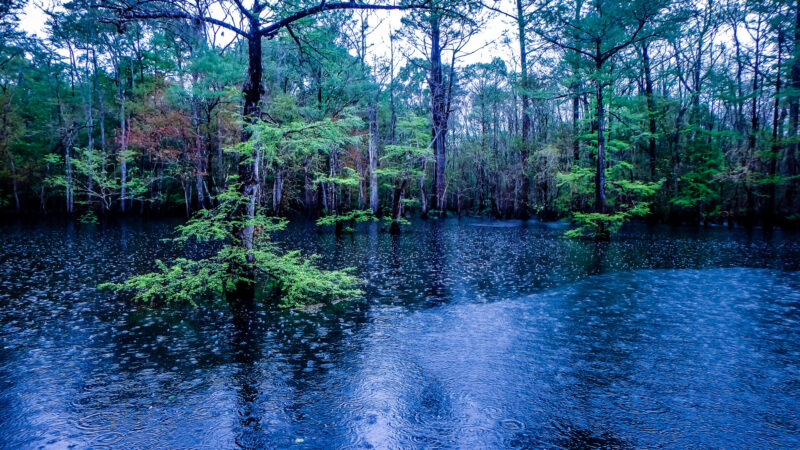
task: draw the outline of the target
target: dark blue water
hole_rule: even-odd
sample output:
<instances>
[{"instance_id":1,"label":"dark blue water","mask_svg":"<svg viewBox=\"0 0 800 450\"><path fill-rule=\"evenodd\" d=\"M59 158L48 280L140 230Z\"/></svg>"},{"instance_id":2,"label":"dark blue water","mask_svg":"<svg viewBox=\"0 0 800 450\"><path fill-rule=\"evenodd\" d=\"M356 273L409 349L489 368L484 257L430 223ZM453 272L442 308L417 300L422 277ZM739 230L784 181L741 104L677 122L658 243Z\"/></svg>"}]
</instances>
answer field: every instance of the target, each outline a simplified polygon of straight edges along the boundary
<instances>
[{"instance_id":1,"label":"dark blue water","mask_svg":"<svg viewBox=\"0 0 800 450\"><path fill-rule=\"evenodd\" d=\"M297 224L278 238L287 244L324 255L330 267L355 266L367 283L365 300L310 314L260 308L245 326L232 318L223 301L198 307L146 308L95 290L96 284L152 269L152 258L174 255L159 239L169 235L170 222L136 222L89 226L58 224L11 224L3 227L0 254L0 446L7 448L71 447L208 447L389 448L584 447L800 447L800 236L785 233L719 229L628 228L618 240L605 244L564 240L559 227L530 223L455 221L415 223L403 236L393 237L372 226L340 239Z\"/></svg>"}]
</instances>

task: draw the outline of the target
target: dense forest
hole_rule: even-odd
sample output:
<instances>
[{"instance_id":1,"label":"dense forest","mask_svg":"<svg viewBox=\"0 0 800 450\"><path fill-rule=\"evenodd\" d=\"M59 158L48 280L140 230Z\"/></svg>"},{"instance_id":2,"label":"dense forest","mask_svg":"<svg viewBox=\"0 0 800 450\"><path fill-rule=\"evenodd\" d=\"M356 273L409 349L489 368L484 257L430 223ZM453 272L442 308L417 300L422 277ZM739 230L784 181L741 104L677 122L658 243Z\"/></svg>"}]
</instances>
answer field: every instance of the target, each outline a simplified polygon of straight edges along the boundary
<instances>
[{"instance_id":1,"label":"dense forest","mask_svg":"<svg viewBox=\"0 0 800 450\"><path fill-rule=\"evenodd\" d=\"M609 230L634 217L673 223L795 226L799 222L798 111L800 104L800 2L789 0L667 1L558 0L377 2L275 2L245 6L239 2L166 0L155 1L77 0L42 7L48 21L39 36L25 34L17 27L25 1L13 0L0 8L0 205L6 214L68 214L90 220L109 214L187 214L217 205L233 180L270 216L304 214L330 224L381 216L402 224L403 217L481 214L504 218L569 218L585 231ZM492 45L493 60L478 61L475 56L483 45Z\"/></svg>"}]
</instances>

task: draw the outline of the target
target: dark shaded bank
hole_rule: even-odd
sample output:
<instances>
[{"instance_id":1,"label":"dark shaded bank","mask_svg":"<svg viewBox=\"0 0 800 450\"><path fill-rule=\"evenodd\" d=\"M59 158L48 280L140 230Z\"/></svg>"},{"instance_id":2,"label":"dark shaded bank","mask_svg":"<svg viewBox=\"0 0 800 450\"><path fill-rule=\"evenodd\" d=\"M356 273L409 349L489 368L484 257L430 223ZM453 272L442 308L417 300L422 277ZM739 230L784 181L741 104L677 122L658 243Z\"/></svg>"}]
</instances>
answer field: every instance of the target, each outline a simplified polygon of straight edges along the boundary
<instances>
[{"instance_id":1,"label":"dark shaded bank","mask_svg":"<svg viewBox=\"0 0 800 450\"><path fill-rule=\"evenodd\" d=\"M767 447L800 445L798 375L800 366L800 240L796 234L780 231L631 225L609 243L562 239L563 224L465 219L415 222L396 237L369 223L352 235L318 234L312 224L297 222L275 237L289 247L320 254L328 267L354 266L366 283L364 300L307 314L258 306L244 326L233 318L223 300L190 307L151 308L132 304L95 289L96 284L152 269L153 259L177 256L164 242L175 222L124 220L90 226L61 221L4 223L0 253L0 441L3 447L73 446L154 447L444 447Z\"/></svg>"}]
</instances>

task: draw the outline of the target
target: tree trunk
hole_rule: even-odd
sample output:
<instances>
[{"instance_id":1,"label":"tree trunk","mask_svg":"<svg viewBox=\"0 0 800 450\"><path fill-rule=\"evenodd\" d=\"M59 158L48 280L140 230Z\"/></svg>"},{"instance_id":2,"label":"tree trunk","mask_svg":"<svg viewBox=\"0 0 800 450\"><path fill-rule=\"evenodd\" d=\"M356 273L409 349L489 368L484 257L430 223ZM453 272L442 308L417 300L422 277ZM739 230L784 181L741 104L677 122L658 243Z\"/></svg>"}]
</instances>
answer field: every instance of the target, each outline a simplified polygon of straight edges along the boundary
<instances>
[{"instance_id":1,"label":"tree trunk","mask_svg":"<svg viewBox=\"0 0 800 450\"><path fill-rule=\"evenodd\" d=\"M599 213L606 213L605 180L605 163L604 116L605 114L603 102L603 84L599 79L596 83L597 104L596 108L597 112L596 124L597 128L597 153L595 187L595 211ZM597 69L600 70L599 64Z\"/></svg>"},{"instance_id":2,"label":"tree trunk","mask_svg":"<svg viewBox=\"0 0 800 450\"><path fill-rule=\"evenodd\" d=\"M280 167L275 169L275 174L273 182L273 212L276 216L280 215L280 209L282 201L282 196L283 182L282 171Z\"/></svg>"},{"instance_id":3,"label":"tree trunk","mask_svg":"<svg viewBox=\"0 0 800 450\"><path fill-rule=\"evenodd\" d=\"M444 196L445 186L446 142L448 114L445 89L443 81L441 54L441 35L439 18L432 20L431 26L430 71L428 81L431 94L432 109L434 169L434 208L444 211L446 200Z\"/></svg>"},{"instance_id":4,"label":"tree trunk","mask_svg":"<svg viewBox=\"0 0 800 450\"><path fill-rule=\"evenodd\" d=\"M518 211L518 216L523 219L529 218L529 190L530 180L527 172L529 152L531 121L528 88L527 63L527 50L525 32L525 21L522 0L517 0L517 16L520 50L520 75L522 114L522 123L520 153L522 176L519 195L521 200Z\"/></svg>"},{"instance_id":5,"label":"tree trunk","mask_svg":"<svg viewBox=\"0 0 800 450\"><path fill-rule=\"evenodd\" d=\"M427 220L428 214L428 199L427 194L425 189L426 175L426 164L427 163L423 162L422 167L420 178L420 198L421 202L420 209L421 217Z\"/></svg>"},{"instance_id":6,"label":"tree trunk","mask_svg":"<svg viewBox=\"0 0 800 450\"><path fill-rule=\"evenodd\" d=\"M90 151L88 154L88 161L91 166L92 162L92 151L94 148L94 129L93 106L94 93L96 86L96 72L91 80L93 80L91 85L82 90L85 93L82 99L84 105L85 117L87 132L87 147ZM86 57L85 70L88 78L90 72L89 69L89 63L91 59L88 54L90 50L86 50ZM88 190L92 191L94 182L91 172L88 178ZM87 203L91 205L93 199L91 195L87 195Z\"/></svg>"},{"instance_id":7,"label":"tree trunk","mask_svg":"<svg viewBox=\"0 0 800 450\"><path fill-rule=\"evenodd\" d=\"M21 207L19 198L18 193L18 184L16 170L13 158L10 158L10 165L12 181L12 189L13 195L15 202L15 209L17 214L21 214Z\"/></svg>"},{"instance_id":8,"label":"tree trunk","mask_svg":"<svg viewBox=\"0 0 800 450\"><path fill-rule=\"evenodd\" d=\"M185 213L187 221L191 215L190 209L191 197L191 189L190 185L186 182L182 181L182 185L184 193Z\"/></svg>"},{"instance_id":9,"label":"tree trunk","mask_svg":"<svg viewBox=\"0 0 800 450\"><path fill-rule=\"evenodd\" d=\"M573 160L576 164L580 159L579 121L580 111L580 97L579 93L580 85L576 83L573 88L572 109L572 120L573 142Z\"/></svg>"},{"instance_id":10,"label":"tree trunk","mask_svg":"<svg viewBox=\"0 0 800 450\"><path fill-rule=\"evenodd\" d=\"M21 213L21 208L18 193L18 185L16 169L13 157L9 149L9 125L8 120L11 104L11 100L9 99L4 106L3 111L2 129L0 129L0 136L2 139L3 148L9 160L9 164L11 173L12 191L15 202L15 206L17 214Z\"/></svg>"},{"instance_id":11,"label":"tree trunk","mask_svg":"<svg viewBox=\"0 0 800 450\"><path fill-rule=\"evenodd\" d=\"M774 220L776 200L776 187L775 176L777 172L777 157L780 152L782 133L782 117L779 116L779 97L781 85L780 75L778 74L776 84L776 97L774 101L773 114L772 146L769 158L769 166L768 173L770 178L767 187L767 205L765 209L764 220L764 226L771 229L774 224ZM780 55L778 59L780 62Z\"/></svg>"},{"instance_id":12,"label":"tree trunk","mask_svg":"<svg viewBox=\"0 0 800 450\"><path fill-rule=\"evenodd\" d=\"M748 140L748 158L753 158L753 152L755 151L756 141L756 135L760 127L758 111L759 87L758 83L759 71L759 41L756 39L756 49L754 59L754 71L752 83L751 117L751 131Z\"/></svg>"},{"instance_id":13,"label":"tree trunk","mask_svg":"<svg viewBox=\"0 0 800 450\"><path fill-rule=\"evenodd\" d=\"M683 127L686 110L685 106L679 109L675 124L675 130L673 135L672 158L673 169L672 172L672 178L673 196L677 196L679 189L679 181L681 173L681 134Z\"/></svg>"},{"instance_id":14,"label":"tree trunk","mask_svg":"<svg viewBox=\"0 0 800 450\"><path fill-rule=\"evenodd\" d=\"M791 69L791 78L789 84L791 88L789 98L789 126L788 135L791 143L786 146L786 167L788 176L794 176L797 172L797 163L798 149L800 145L798 142L798 128L800 124L800 0L797 0L795 10L794 49L793 59ZM793 199L796 181L791 179L787 186L786 196L785 200L788 211L794 211Z\"/></svg>"},{"instance_id":15,"label":"tree trunk","mask_svg":"<svg viewBox=\"0 0 800 450\"><path fill-rule=\"evenodd\" d=\"M43 214L47 214L47 202L45 194L45 183L42 183L40 190L40 207ZM45 167L45 178L49 177L50 171L50 164L46 162Z\"/></svg>"},{"instance_id":16,"label":"tree trunk","mask_svg":"<svg viewBox=\"0 0 800 450\"><path fill-rule=\"evenodd\" d=\"M257 32L259 24L255 19L250 22L251 35L248 39L248 67L247 78L243 86L244 102L243 108L244 122L241 139L247 142L252 136L252 130L250 126L254 124L261 118L261 98L264 92L262 81L262 38ZM257 158L242 153L238 158L239 193L247 198L247 202L238 209L234 214L245 220L254 220L257 199L259 192L259 178ZM254 278L255 280L254 256L248 252L245 267L240 267L236 264L231 264L232 270L248 280L237 280L234 290L226 295L232 306L237 309L254 302L255 293ZM246 224L234 230L234 234L244 248L252 251L255 230L253 225Z\"/></svg>"},{"instance_id":17,"label":"tree trunk","mask_svg":"<svg viewBox=\"0 0 800 450\"><path fill-rule=\"evenodd\" d=\"M402 212L402 200L406 188L408 184L408 180L404 180L394 189L392 205L392 222L390 228L390 234L399 234L400 228L399 220Z\"/></svg>"},{"instance_id":18,"label":"tree trunk","mask_svg":"<svg viewBox=\"0 0 800 450\"><path fill-rule=\"evenodd\" d=\"M194 137L195 153L194 157L195 167L195 187L197 191L197 209L204 209L206 205L204 183L204 177L207 165L205 152L207 147L203 141L203 134L201 129L200 108L200 100L196 92L199 78L199 74L198 70L193 68L191 73L192 79L192 95L191 99L192 109L192 117L191 121L194 132ZM197 56L196 47L200 47L205 37L204 28L201 22L197 21L192 23L190 35L191 39L190 50L192 57Z\"/></svg>"},{"instance_id":19,"label":"tree trunk","mask_svg":"<svg viewBox=\"0 0 800 450\"><path fill-rule=\"evenodd\" d=\"M767 228L772 228L774 224L774 219L776 200L776 188L775 177L777 170L777 156L779 155L781 147L781 139L783 134L782 125L782 118L779 114L780 108L780 101L782 86L781 72L779 69L776 74L775 97L773 107L773 117L772 144L771 153L769 157L769 173L770 179L767 185L767 204L764 216L764 226ZM781 67L782 63L782 49L784 42L784 34L782 28L778 32L777 53L777 67Z\"/></svg>"},{"instance_id":20,"label":"tree trunk","mask_svg":"<svg viewBox=\"0 0 800 450\"><path fill-rule=\"evenodd\" d=\"M192 98L192 123L194 130L194 137L195 153L194 157L195 169L195 181L197 193L197 205L198 209L204 209L206 205L204 194L203 182L204 168L204 160L205 156L203 153L205 146L203 142L200 126L199 107L199 99L193 93ZM197 84L198 76L196 72L193 76L193 85Z\"/></svg>"},{"instance_id":21,"label":"tree trunk","mask_svg":"<svg viewBox=\"0 0 800 450\"><path fill-rule=\"evenodd\" d=\"M99 113L98 119L100 130L101 165L101 173L105 176L106 168L106 140L104 120L105 116L105 106L103 94L103 90L98 87L97 89ZM97 81L97 60L96 51L93 54L93 63L95 74L95 78ZM102 199L101 204L101 211L104 215L106 212L106 203L105 199Z\"/></svg>"},{"instance_id":22,"label":"tree trunk","mask_svg":"<svg viewBox=\"0 0 800 450\"><path fill-rule=\"evenodd\" d=\"M127 154L126 156L127 146L126 131L127 129L125 107L125 94L124 89L122 86L123 81L121 75L121 70L118 70L118 93L120 101L120 149L119 153L121 177L121 212L126 212L127 208Z\"/></svg>"},{"instance_id":23,"label":"tree trunk","mask_svg":"<svg viewBox=\"0 0 800 450\"><path fill-rule=\"evenodd\" d=\"M71 136L68 134L65 138L65 175L67 184L66 193L66 210L67 214L73 213L74 202L73 197L74 193L73 188L73 177L71 157L72 143ZM68 133L72 134L72 129Z\"/></svg>"},{"instance_id":24,"label":"tree trunk","mask_svg":"<svg viewBox=\"0 0 800 450\"><path fill-rule=\"evenodd\" d=\"M735 55L737 67L736 72L736 90L738 99L735 105L735 119L734 126L737 132L741 133L742 125L742 105L743 89L742 82L743 66L741 54L741 45L738 36L738 25L735 21L732 25L734 45L735 47Z\"/></svg>"},{"instance_id":25,"label":"tree trunk","mask_svg":"<svg viewBox=\"0 0 800 450\"><path fill-rule=\"evenodd\" d=\"M304 166L304 196L306 212L309 217L313 218L317 217L318 213L316 205L317 205L317 193L309 172L309 166L310 162L308 159Z\"/></svg>"},{"instance_id":26,"label":"tree trunk","mask_svg":"<svg viewBox=\"0 0 800 450\"><path fill-rule=\"evenodd\" d=\"M655 109L653 93L653 89L650 59L648 51L648 43L642 44L642 52L645 80L645 93L647 102L648 116L648 123L650 136L648 142L648 152L649 162L650 180L655 182L656 178L656 129Z\"/></svg>"},{"instance_id":27,"label":"tree trunk","mask_svg":"<svg viewBox=\"0 0 800 450\"><path fill-rule=\"evenodd\" d=\"M369 129L370 133L368 150L370 179L369 206L375 216L378 214L379 207L378 184L377 172L378 160L377 149L378 151L378 135L377 112L377 106L371 103L368 108L369 124Z\"/></svg>"}]
</instances>

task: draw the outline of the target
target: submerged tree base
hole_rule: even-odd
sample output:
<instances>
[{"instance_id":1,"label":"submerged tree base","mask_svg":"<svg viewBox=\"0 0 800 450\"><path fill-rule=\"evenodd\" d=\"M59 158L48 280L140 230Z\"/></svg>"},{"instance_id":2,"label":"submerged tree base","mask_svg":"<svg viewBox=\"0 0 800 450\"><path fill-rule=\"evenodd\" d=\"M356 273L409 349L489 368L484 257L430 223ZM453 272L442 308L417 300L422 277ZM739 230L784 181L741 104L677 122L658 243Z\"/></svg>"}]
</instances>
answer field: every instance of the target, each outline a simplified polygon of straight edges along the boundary
<instances>
[{"instance_id":1,"label":"submerged tree base","mask_svg":"<svg viewBox=\"0 0 800 450\"><path fill-rule=\"evenodd\" d=\"M218 207L200 211L184 225L177 227L178 236L170 241L180 246L189 241L202 242L222 242L222 248L212 256L197 260L178 258L170 266L157 259L158 271L132 277L121 283L105 283L101 287L121 291L131 292L136 300L150 302L158 300L168 302L181 301L196 304L197 300L207 296L225 296L234 308L254 300L258 285L268 287L277 304L283 307L300 307L311 304L331 303L360 296L359 279L351 274L352 269L324 270L317 266L318 255L303 256L299 251L282 252L271 239L270 233L283 229L287 223L285 219L272 218L258 214L252 219L237 217L234 213L241 204L250 200L238 193L236 184L231 184L225 192L218 197ZM247 248L236 236L235 230L245 225L255 227L256 231L253 244Z\"/></svg>"}]
</instances>

